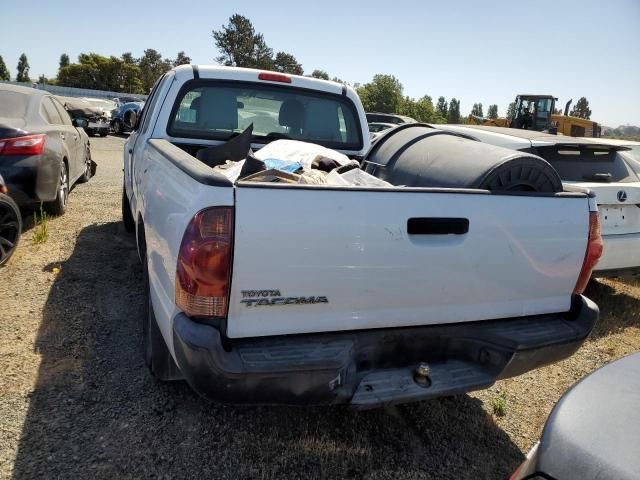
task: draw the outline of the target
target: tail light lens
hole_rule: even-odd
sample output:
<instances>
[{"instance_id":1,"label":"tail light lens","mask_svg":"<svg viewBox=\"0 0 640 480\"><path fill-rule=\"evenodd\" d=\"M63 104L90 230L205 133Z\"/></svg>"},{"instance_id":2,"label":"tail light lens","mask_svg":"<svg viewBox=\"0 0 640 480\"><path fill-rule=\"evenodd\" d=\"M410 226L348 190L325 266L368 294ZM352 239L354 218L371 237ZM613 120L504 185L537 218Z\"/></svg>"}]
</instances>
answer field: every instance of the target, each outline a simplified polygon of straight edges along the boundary
<instances>
[{"instance_id":1,"label":"tail light lens","mask_svg":"<svg viewBox=\"0 0 640 480\"><path fill-rule=\"evenodd\" d=\"M589 217L589 231L587 247L580 275L574 289L574 294L582 294L586 288L593 270L603 253L603 241L601 235L600 218L598 212L590 212Z\"/></svg>"},{"instance_id":2,"label":"tail light lens","mask_svg":"<svg viewBox=\"0 0 640 480\"><path fill-rule=\"evenodd\" d=\"M188 316L227 317L228 307L232 249L233 211L232 207L212 207L197 213L188 225L182 240L177 263L175 293L177 306Z\"/></svg>"},{"instance_id":3,"label":"tail light lens","mask_svg":"<svg viewBox=\"0 0 640 480\"><path fill-rule=\"evenodd\" d=\"M43 151L46 138L46 134L33 134L35 135L30 135L12 138L8 138L0 140L0 155L40 155Z\"/></svg>"}]
</instances>

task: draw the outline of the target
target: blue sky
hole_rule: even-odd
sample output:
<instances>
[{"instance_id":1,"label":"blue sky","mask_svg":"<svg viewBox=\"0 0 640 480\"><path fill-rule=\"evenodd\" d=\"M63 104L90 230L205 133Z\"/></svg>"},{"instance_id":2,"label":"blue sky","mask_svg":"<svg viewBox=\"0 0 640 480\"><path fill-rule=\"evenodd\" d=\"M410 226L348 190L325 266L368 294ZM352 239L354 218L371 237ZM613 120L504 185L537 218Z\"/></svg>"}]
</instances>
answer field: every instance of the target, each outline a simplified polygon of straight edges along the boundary
<instances>
[{"instance_id":1,"label":"blue sky","mask_svg":"<svg viewBox=\"0 0 640 480\"><path fill-rule=\"evenodd\" d=\"M274 51L283 50L294 54L308 73L318 67L351 83L367 83L375 73L390 73L400 79L408 96L419 97L425 95L460 98L462 114L467 114L474 102L482 102L485 107L496 102L502 115L517 93L554 94L562 105L570 98L588 97L593 112L592 119L609 126L640 123L640 0L472 1L437 1L354 2L327 0L319 2L291 1L176 1L155 0L94 2L25 0L6 3L1 7L0 52L14 77L19 53L26 52L31 66L31 77L55 76L60 53L68 53L74 62L79 53L90 52L118 56L127 50L139 57L145 48L153 48L172 59L182 49L198 64L213 63L217 53L211 36L234 12L247 16Z\"/></svg>"}]
</instances>

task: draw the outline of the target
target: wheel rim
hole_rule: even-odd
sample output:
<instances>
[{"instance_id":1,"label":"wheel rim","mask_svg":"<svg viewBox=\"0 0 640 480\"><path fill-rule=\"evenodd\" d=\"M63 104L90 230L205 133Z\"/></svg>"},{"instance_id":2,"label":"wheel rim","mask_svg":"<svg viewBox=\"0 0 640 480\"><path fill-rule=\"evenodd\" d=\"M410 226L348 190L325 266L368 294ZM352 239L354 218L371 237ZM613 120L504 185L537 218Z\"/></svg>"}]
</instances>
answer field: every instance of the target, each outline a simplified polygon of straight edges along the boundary
<instances>
[{"instance_id":1,"label":"wheel rim","mask_svg":"<svg viewBox=\"0 0 640 480\"><path fill-rule=\"evenodd\" d=\"M19 224L16 211L8 205L4 204L0 204L0 264L2 264L10 255L15 248L19 235Z\"/></svg>"},{"instance_id":2,"label":"wheel rim","mask_svg":"<svg viewBox=\"0 0 640 480\"><path fill-rule=\"evenodd\" d=\"M59 195L63 206L67 206L68 192L68 182L66 165L63 164L61 169L60 180Z\"/></svg>"}]
</instances>

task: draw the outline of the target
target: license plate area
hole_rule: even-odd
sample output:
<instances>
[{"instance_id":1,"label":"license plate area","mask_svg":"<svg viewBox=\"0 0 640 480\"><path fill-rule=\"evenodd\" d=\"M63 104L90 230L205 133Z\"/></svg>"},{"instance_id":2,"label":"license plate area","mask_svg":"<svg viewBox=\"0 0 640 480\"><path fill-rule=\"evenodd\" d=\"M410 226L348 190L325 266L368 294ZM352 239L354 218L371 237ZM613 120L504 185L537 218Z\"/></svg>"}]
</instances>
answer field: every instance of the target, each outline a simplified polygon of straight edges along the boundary
<instances>
[{"instance_id":1,"label":"license plate area","mask_svg":"<svg viewBox=\"0 0 640 480\"><path fill-rule=\"evenodd\" d=\"M600 205L599 208L603 234L619 234L634 233L640 231L640 208L635 205Z\"/></svg>"}]
</instances>

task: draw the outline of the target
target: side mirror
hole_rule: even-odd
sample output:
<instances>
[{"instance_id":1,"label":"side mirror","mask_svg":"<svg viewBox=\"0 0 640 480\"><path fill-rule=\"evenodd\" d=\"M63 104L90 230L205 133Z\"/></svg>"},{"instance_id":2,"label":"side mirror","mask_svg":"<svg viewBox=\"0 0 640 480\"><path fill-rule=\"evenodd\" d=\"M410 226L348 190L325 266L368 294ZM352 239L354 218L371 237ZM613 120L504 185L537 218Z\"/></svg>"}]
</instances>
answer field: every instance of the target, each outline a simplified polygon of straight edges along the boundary
<instances>
[{"instance_id":1,"label":"side mirror","mask_svg":"<svg viewBox=\"0 0 640 480\"><path fill-rule=\"evenodd\" d=\"M74 118L72 121L73 126L79 128L86 128L88 125L88 120L85 118Z\"/></svg>"}]
</instances>

